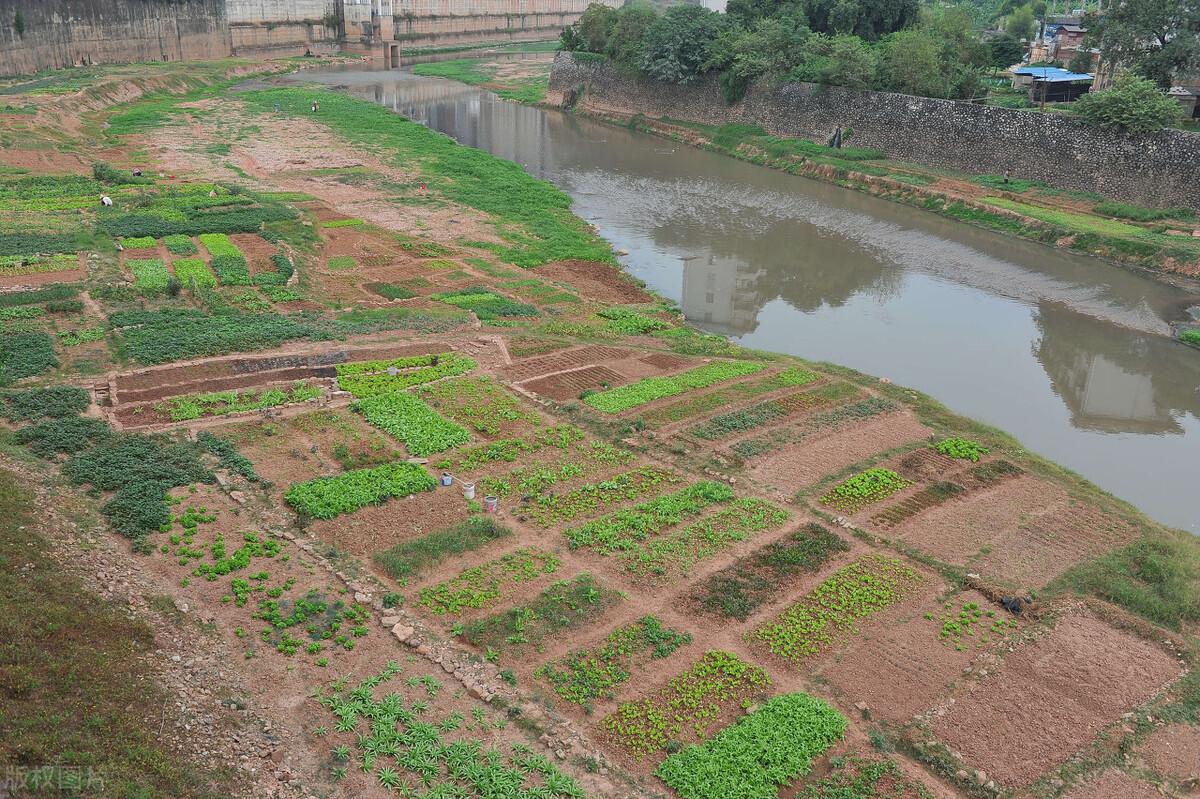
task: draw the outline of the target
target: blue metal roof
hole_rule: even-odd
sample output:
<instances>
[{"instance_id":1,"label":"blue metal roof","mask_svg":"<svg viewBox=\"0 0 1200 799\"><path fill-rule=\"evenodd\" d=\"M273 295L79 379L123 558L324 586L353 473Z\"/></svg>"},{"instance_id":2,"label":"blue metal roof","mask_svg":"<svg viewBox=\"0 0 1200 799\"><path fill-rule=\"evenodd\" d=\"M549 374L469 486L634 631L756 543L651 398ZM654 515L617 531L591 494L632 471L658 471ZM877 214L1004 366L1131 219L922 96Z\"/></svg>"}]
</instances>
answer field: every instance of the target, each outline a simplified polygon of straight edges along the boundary
<instances>
[{"instance_id":1,"label":"blue metal roof","mask_svg":"<svg viewBox=\"0 0 1200 799\"><path fill-rule=\"evenodd\" d=\"M1093 75L1085 73L1075 73L1065 69L1056 67L1024 66L1011 71L1016 75L1027 75L1039 80L1043 80L1047 82L1067 82L1093 80Z\"/></svg>"}]
</instances>

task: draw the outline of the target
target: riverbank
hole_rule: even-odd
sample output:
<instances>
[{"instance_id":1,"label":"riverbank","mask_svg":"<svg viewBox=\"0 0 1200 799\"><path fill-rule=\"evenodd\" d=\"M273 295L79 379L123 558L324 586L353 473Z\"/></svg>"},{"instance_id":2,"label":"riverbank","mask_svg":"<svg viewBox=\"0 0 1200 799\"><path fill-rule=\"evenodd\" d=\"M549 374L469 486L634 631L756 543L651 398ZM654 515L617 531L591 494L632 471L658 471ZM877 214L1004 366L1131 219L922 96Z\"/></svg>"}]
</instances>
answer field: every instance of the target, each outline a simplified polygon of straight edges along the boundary
<instances>
[{"instance_id":1,"label":"riverbank","mask_svg":"<svg viewBox=\"0 0 1200 799\"><path fill-rule=\"evenodd\" d=\"M414 74L451 79L490 90L506 99L565 110L601 122L626 127L777 170L833 184L931 212L950 219L1068 251L1101 258L1147 272L1157 278L1193 289L1200 285L1200 223L1190 209L1162 210L1109 201L1097 193L1062 189L1038 180L1007 179L1002 175L973 174L890 159L880 150L850 146L834 149L803 139L772 136L758 126L738 123L715 125L649 116L634 108L592 103L585 92L577 102L560 90L547 93L549 80L548 64L503 62L485 56L448 62L415 65ZM1178 333L1191 329L1189 322L1181 321Z\"/></svg>"},{"instance_id":2,"label":"riverbank","mask_svg":"<svg viewBox=\"0 0 1200 799\"><path fill-rule=\"evenodd\" d=\"M4 352L3 446L36 466L37 479L87 504L98 531L137 576L112 594L140 608L146 591L161 592L160 636L177 623L200 633L152 656L166 669L220 664L220 699L221 752L193 740L180 756L206 764L233 761L244 795L390 797L395 787L474 792L495 772L527 791L554 785L558 795L621 799L685 789L664 765L679 751L701 751L743 719L791 735L809 723L761 712L781 697L812 696L839 731L812 751L813 777L791 772L773 778L788 791L831 790L850 781L954 798L1027 788L1038 798L1113 779L1181 794L1188 780L1168 768L1142 769L1117 754L1163 752L1155 718L1186 738L1200 719L1195 642L1200 541L1161 525L998 431L952 413L925 395L843 367L747 349L688 326L677 309L619 271L609 243L571 210L571 197L512 163L456 142L367 100L305 86L117 100L88 114L87 129L105 131L102 148L79 136L75 162L36 163L24 149L4 148L2 243L22 256L5 262L4 293L4 334L26 346ZM1033 714L1071 708L1072 717L1027 715L1019 737L995 721L1015 705ZM235 719L261 719L270 740L239 748ZM432 742L433 766L405 755L415 735ZM836 615L801 621L830 595L844 598ZM655 733L663 707L689 716L669 733ZM160 712L186 720L191 700ZM100 189L116 199L112 211L95 207ZM111 166L91 174L85 165L102 156ZM133 165L155 177L133 182Z\"/></svg>"}]
</instances>

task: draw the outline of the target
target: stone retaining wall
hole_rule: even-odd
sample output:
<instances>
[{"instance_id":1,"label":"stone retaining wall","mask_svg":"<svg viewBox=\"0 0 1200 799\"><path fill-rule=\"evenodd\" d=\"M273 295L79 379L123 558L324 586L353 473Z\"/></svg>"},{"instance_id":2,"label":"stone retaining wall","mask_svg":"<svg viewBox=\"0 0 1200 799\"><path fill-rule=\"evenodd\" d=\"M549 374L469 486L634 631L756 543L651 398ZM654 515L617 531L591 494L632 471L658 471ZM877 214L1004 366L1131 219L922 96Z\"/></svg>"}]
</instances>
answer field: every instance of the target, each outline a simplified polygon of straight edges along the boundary
<instances>
[{"instance_id":1,"label":"stone retaining wall","mask_svg":"<svg viewBox=\"0 0 1200 799\"><path fill-rule=\"evenodd\" d=\"M717 125L732 122L757 124L772 134L826 141L838 126L854 131L849 145L882 149L891 159L984 174L1011 173L1013 177L1041 180L1060 188L1101 193L1106 197L1149 206L1200 208L1200 134L1174 130L1133 137L1108 132L1061 116L902 95L799 83L754 85L742 101L726 104L713 76L686 87L621 74L604 62L582 61L567 53L560 53L554 62L547 102L599 113L635 114Z\"/></svg>"}]
</instances>

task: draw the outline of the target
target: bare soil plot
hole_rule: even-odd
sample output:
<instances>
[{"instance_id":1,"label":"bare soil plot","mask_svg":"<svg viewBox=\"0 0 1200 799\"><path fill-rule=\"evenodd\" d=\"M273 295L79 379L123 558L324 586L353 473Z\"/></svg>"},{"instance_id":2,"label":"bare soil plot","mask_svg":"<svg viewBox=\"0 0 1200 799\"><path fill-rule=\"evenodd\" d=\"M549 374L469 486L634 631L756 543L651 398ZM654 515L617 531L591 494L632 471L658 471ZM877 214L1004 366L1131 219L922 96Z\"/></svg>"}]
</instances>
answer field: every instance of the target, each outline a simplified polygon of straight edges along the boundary
<instances>
[{"instance_id":1,"label":"bare soil plot","mask_svg":"<svg viewBox=\"0 0 1200 799\"><path fill-rule=\"evenodd\" d=\"M1116 769L1108 769L1097 777L1074 787L1064 795L1064 799L1162 799L1163 795L1157 788Z\"/></svg>"},{"instance_id":2,"label":"bare soil plot","mask_svg":"<svg viewBox=\"0 0 1200 799\"><path fill-rule=\"evenodd\" d=\"M229 238L245 255L251 275L273 272L277 270L271 259L277 251L277 247L256 234L239 233L241 234L230 234Z\"/></svg>"},{"instance_id":3,"label":"bare soil plot","mask_svg":"<svg viewBox=\"0 0 1200 799\"><path fill-rule=\"evenodd\" d=\"M994 488L974 493L959 501L949 502L927 510L918 517L908 519L891 530L890 534L942 561L957 564L965 564L983 549L1014 535L1023 521L1037 514L1044 514L1065 506L1069 500L1061 488L1027 476L1006 482Z\"/></svg>"},{"instance_id":4,"label":"bare soil plot","mask_svg":"<svg viewBox=\"0 0 1200 799\"><path fill-rule=\"evenodd\" d=\"M604 303L637 304L654 302L655 298L649 295L618 268L610 264L576 260L569 260L542 265L537 268L537 274L548 279L568 283L576 288L584 296Z\"/></svg>"},{"instance_id":5,"label":"bare soil plot","mask_svg":"<svg viewBox=\"0 0 1200 799\"><path fill-rule=\"evenodd\" d=\"M600 390L603 386L614 387L629 382L625 376L606 366L590 366L531 380L521 384L525 389L557 401L564 401L577 398L584 390Z\"/></svg>"},{"instance_id":6,"label":"bare soil plot","mask_svg":"<svg viewBox=\"0 0 1200 799\"><path fill-rule=\"evenodd\" d=\"M933 432L918 421L914 414L908 411L875 417L820 437L809 437L798 443L786 445L781 449L753 462L747 469L753 478L774 486L789 494L814 484L827 474L838 472L869 457L873 454L929 437Z\"/></svg>"},{"instance_id":7,"label":"bare soil plot","mask_svg":"<svg viewBox=\"0 0 1200 799\"><path fill-rule=\"evenodd\" d=\"M260 476L275 484L275 490L281 494L291 484L343 471L343 462L355 469L404 458L403 451L396 442L372 427L358 415L346 409L325 409L302 415L265 421L241 422L222 427L217 434L234 442L242 453L251 460Z\"/></svg>"},{"instance_id":8,"label":"bare soil plot","mask_svg":"<svg viewBox=\"0 0 1200 799\"><path fill-rule=\"evenodd\" d=\"M435 491L424 493L417 497L391 499L380 505L364 507L357 511L328 520L314 520L309 523L308 531L321 540L351 554L368 556L373 553L465 520L469 514L468 505L457 487L439 488Z\"/></svg>"},{"instance_id":9,"label":"bare soil plot","mask_svg":"<svg viewBox=\"0 0 1200 799\"><path fill-rule=\"evenodd\" d=\"M918 600L888 609L816 671L845 696L847 705L865 701L872 717L902 723L929 708L985 650L973 644L980 634L962 637L966 645L959 649L955 642L939 640L941 605L930 590ZM956 596L954 605L971 602L1006 617L1005 612L990 605L980 593L970 591Z\"/></svg>"},{"instance_id":10,"label":"bare soil plot","mask_svg":"<svg viewBox=\"0 0 1200 799\"><path fill-rule=\"evenodd\" d=\"M553 373L612 360L619 360L630 356L633 352L626 348L613 347L600 345L586 345L581 347L563 350L542 356L536 356L515 361L503 371L504 378L514 382L521 382Z\"/></svg>"},{"instance_id":11,"label":"bare soil plot","mask_svg":"<svg viewBox=\"0 0 1200 799\"><path fill-rule=\"evenodd\" d=\"M1200 780L1200 728L1179 724L1173 724L1160 728L1150 735L1143 743L1138 752L1148 765L1163 775L1179 781L1192 780Z\"/></svg>"},{"instance_id":12,"label":"bare soil plot","mask_svg":"<svg viewBox=\"0 0 1200 799\"><path fill-rule=\"evenodd\" d=\"M1052 631L1018 647L1002 661L1001 667L969 687L963 696L932 722L935 736L962 755L969 765L982 769L1007 788L1026 786L1088 744L1103 727L1118 720L1121 715L1145 702L1179 676L1183 668L1175 658L1153 644L1111 626L1085 610L1078 609L1060 618Z\"/></svg>"}]
</instances>

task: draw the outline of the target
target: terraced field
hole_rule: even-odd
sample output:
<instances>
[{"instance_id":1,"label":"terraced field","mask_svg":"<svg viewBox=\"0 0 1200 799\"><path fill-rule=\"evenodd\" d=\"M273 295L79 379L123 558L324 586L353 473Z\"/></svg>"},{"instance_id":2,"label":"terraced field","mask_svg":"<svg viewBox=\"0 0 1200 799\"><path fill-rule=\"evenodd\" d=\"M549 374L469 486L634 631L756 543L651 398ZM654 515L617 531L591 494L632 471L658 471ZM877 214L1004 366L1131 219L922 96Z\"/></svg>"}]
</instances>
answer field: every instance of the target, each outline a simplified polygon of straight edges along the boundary
<instances>
[{"instance_id":1,"label":"terraced field","mask_svg":"<svg viewBox=\"0 0 1200 799\"><path fill-rule=\"evenodd\" d=\"M279 744L232 762L194 761L236 770L228 795L627 797L1046 796L1116 778L1182 795L1187 778L1121 760L1163 719L1188 728L1197 722L1191 631L1196 629L1194 546L996 433L883 380L746 350L698 332L619 271L608 248L567 211L563 196L514 167L454 145L379 108L331 93L319 95L335 117L307 113L310 89L259 89L219 98L196 87L135 127L130 119L149 99L91 112L108 133L112 164L39 174L6 148L0 202L21 213L0 219L0 411L8 466L17 447L46 488L89 504L99 536L159 591L156 608L197 622L236 690L202 695L268 718ZM134 178L129 168L144 158L174 178Z\"/></svg>"}]
</instances>

